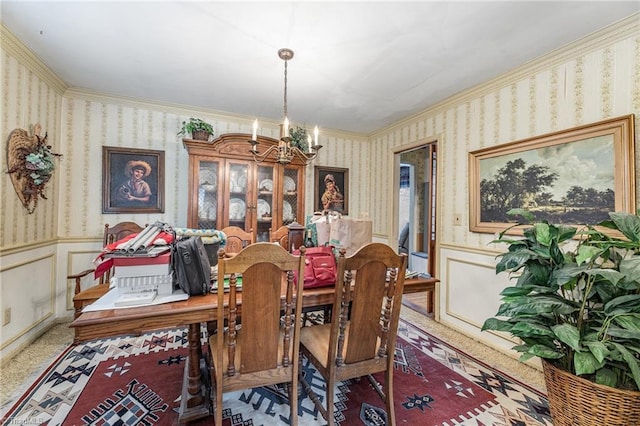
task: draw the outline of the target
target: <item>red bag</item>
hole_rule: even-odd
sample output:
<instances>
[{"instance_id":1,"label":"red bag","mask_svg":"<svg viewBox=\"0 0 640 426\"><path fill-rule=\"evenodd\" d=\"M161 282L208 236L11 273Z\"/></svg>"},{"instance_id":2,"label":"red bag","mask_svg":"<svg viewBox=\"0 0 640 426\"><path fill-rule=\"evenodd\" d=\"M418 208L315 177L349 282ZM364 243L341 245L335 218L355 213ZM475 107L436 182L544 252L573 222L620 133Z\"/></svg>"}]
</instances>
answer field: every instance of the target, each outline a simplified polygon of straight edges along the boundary
<instances>
[{"instance_id":1,"label":"red bag","mask_svg":"<svg viewBox=\"0 0 640 426\"><path fill-rule=\"evenodd\" d=\"M336 282L337 272L337 267L335 257L331 246L324 246L320 247L310 247L306 249L305 256L304 288L312 288L333 286ZM299 251L295 250L293 254L300 255Z\"/></svg>"}]
</instances>

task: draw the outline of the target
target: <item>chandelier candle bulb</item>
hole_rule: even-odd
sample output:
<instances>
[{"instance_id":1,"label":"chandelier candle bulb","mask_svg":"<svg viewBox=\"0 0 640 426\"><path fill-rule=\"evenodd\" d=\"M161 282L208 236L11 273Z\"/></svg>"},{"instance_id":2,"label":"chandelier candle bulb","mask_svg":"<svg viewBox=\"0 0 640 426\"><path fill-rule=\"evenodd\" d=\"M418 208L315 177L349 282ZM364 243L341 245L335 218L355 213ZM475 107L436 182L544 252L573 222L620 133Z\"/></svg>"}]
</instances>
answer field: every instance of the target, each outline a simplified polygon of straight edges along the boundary
<instances>
[{"instance_id":1,"label":"chandelier candle bulb","mask_svg":"<svg viewBox=\"0 0 640 426\"><path fill-rule=\"evenodd\" d=\"M317 124L314 128L314 145L318 146L318 140L319 130Z\"/></svg>"},{"instance_id":2,"label":"chandelier candle bulb","mask_svg":"<svg viewBox=\"0 0 640 426\"><path fill-rule=\"evenodd\" d=\"M285 116L283 128L283 131L284 137L289 137L289 121L287 117Z\"/></svg>"},{"instance_id":3,"label":"chandelier candle bulb","mask_svg":"<svg viewBox=\"0 0 640 426\"><path fill-rule=\"evenodd\" d=\"M253 124L252 140L257 140L257 133L258 125L258 121L256 118Z\"/></svg>"}]
</instances>

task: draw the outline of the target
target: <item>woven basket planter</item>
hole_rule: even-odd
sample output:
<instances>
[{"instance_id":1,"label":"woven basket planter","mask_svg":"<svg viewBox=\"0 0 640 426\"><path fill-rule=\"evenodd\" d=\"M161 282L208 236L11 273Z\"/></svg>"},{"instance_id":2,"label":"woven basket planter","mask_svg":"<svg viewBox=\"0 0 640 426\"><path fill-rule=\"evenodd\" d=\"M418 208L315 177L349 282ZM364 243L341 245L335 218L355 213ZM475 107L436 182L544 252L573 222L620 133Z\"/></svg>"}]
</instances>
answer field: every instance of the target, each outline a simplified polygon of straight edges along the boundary
<instances>
[{"instance_id":1,"label":"woven basket planter","mask_svg":"<svg viewBox=\"0 0 640 426\"><path fill-rule=\"evenodd\" d=\"M594 383L562 370L543 360L543 367L550 408L554 426L618 426L640 425L640 392L622 390Z\"/></svg>"},{"instance_id":2,"label":"woven basket planter","mask_svg":"<svg viewBox=\"0 0 640 426\"><path fill-rule=\"evenodd\" d=\"M192 135L193 139L196 140L204 141L208 141L210 136L210 133L206 131L194 131Z\"/></svg>"}]
</instances>

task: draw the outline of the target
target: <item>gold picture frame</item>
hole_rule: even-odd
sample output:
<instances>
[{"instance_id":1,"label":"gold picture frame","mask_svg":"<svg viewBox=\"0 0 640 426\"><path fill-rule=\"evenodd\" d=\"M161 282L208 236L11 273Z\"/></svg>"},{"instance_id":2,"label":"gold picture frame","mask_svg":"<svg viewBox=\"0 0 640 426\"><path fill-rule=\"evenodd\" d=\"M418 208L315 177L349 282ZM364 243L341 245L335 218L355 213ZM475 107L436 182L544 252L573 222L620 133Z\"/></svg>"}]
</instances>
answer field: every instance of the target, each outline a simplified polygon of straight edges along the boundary
<instances>
[{"instance_id":1,"label":"gold picture frame","mask_svg":"<svg viewBox=\"0 0 640 426\"><path fill-rule=\"evenodd\" d=\"M332 211L337 212L343 215L348 215L349 199L349 181L348 177L349 169L333 167L314 166L314 211ZM331 187L328 186L331 181Z\"/></svg>"},{"instance_id":2,"label":"gold picture frame","mask_svg":"<svg viewBox=\"0 0 640 426\"><path fill-rule=\"evenodd\" d=\"M164 151L121 147L103 146L102 158L103 172L102 194L103 202L102 213L164 213L164 171L165 155ZM140 176L136 176L136 170L140 170Z\"/></svg>"},{"instance_id":3,"label":"gold picture frame","mask_svg":"<svg viewBox=\"0 0 640 426\"><path fill-rule=\"evenodd\" d=\"M515 218L507 217L506 212L514 208L525 208L535 215L536 221L545 219L549 222L577 226L597 223L608 218L607 212L612 210L635 213L635 149L634 116L631 114L544 135L477 150L469 153L469 184L470 232L493 233L502 231L513 223ZM520 232L514 227L513 233Z\"/></svg>"}]
</instances>

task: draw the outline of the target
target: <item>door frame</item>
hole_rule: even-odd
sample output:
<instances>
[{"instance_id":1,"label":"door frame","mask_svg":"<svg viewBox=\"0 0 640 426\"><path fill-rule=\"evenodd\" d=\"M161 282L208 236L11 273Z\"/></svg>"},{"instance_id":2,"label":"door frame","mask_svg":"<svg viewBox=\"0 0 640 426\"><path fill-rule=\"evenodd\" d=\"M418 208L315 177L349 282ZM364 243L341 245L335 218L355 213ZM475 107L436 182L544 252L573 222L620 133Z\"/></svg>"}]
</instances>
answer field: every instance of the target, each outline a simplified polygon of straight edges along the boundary
<instances>
[{"instance_id":1,"label":"door frame","mask_svg":"<svg viewBox=\"0 0 640 426\"><path fill-rule=\"evenodd\" d=\"M429 145L434 145L436 154L439 150L439 140L435 138L431 139L421 140L391 148L393 155L393 161L391 161L391 168L392 184L390 188L392 204L391 209L392 214L390 224L389 240L392 247L398 247L399 227L398 223L399 211L399 191L395 190L400 186L400 158L402 153L422 148L428 148ZM430 184L431 190L436 192L431 194L431 200L430 207L435 208L435 212L431 217L435 217L435 224L429 223L425 224L425 230L429 225L433 225L435 230L434 241L424 243L428 245L428 264L429 271L433 277L438 277L438 264L437 257L439 230L437 226L440 222L439 193L438 188L441 186L439 180L441 175L440 166L436 156L436 169L434 174L430 166L429 170L431 171Z\"/></svg>"}]
</instances>

